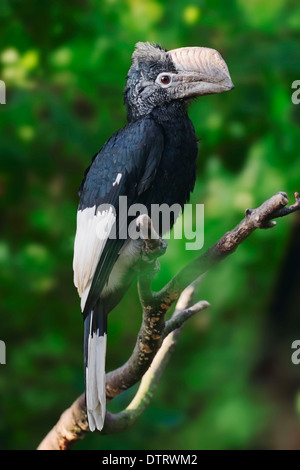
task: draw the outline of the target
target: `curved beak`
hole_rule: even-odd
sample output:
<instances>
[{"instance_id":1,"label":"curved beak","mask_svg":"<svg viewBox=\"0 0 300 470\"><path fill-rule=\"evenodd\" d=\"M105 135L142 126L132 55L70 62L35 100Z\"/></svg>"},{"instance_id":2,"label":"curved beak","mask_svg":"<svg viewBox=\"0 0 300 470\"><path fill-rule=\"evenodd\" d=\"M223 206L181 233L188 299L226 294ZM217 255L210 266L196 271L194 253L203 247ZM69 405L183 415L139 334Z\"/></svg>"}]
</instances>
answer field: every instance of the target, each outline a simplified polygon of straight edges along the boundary
<instances>
[{"instance_id":1,"label":"curved beak","mask_svg":"<svg viewBox=\"0 0 300 470\"><path fill-rule=\"evenodd\" d=\"M172 50L167 52L173 62L177 72L175 81L177 85L178 97L186 98L215 93L220 93L231 90L234 88L226 63L219 52L213 49L202 47L186 47Z\"/></svg>"}]
</instances>

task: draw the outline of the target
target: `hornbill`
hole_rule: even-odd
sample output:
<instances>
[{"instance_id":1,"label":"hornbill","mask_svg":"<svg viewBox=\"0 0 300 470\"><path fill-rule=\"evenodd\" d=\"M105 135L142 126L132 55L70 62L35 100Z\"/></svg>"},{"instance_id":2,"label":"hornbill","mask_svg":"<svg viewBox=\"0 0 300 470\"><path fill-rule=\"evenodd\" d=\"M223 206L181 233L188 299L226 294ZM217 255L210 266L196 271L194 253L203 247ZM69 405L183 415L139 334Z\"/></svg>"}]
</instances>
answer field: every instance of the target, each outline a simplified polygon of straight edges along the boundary
<instances>
[{"instance_id":1,"label":"hornbill","mask_svg":"<svg viewBox=\"0 0 300 470\"><path fill-rule=\"evenodd\" d=\"M79 192L79 203L73 261L74 281L81 298L81 307L84 320L84 353L87 414L90 430L102 429L106 411L105 367L107 316L120 300L133 280L133 267L139 258L142 246L136 240L119 236L120 230L136 219L127 217L119 209L119 196L126 196L128 206L137 203L144 204L151 214L151 204L178 204L183 208L193 190L196 178L197 141L194 128L187 114L188 105L195 97L232 90L233 86L226 63L216 50L202 47L186 47L168 51L156 44L138 42L132 57L132 64L129 70L124 95L128 124L112 136L95 156L90 166L86 171ZM114 229L115 237L110 236Z\"/></svg>"}]
</instances>

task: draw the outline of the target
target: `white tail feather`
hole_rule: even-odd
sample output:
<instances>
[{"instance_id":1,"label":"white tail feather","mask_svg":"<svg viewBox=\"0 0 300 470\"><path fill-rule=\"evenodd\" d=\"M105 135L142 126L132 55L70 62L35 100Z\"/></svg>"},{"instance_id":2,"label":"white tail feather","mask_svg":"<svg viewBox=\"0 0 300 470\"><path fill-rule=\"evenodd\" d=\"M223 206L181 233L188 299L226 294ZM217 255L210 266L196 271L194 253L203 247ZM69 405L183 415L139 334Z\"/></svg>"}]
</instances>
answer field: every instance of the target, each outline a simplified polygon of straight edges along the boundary
<instances>
[{"instance_id":1,"label":"white tail feather","mask_svg":"<svg viewBox=\"0 0 300 470\"><path fill-rule=\"evenodd\" d=\"M86 368L86 400L88 420L90 429L93 432L96 428L100 431L103 427L105 417L106 407L105 373L106 340L106 333L100 336L99 331L93 332L90 329L88 341L88 358ZM90 326L93 323L91 317ZM91 315L95 314L91 311Z\"/></svg>"}]
</instances>

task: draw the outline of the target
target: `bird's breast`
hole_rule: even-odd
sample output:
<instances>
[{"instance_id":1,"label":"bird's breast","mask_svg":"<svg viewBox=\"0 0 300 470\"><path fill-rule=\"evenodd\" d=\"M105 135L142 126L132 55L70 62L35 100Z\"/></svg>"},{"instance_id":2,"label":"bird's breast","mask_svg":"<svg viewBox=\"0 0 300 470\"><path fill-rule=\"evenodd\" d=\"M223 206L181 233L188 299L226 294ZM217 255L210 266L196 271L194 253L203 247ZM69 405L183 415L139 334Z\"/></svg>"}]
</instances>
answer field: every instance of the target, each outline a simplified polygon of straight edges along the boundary
<instances>
[{"instance_id":1,"label":"bird's breast","mask_svg":"<svg viewBox=\"0 0 300 470\"><path fill-rule=\"evenodd\" d=\"M178 204L182 207L189 199L194 187L196 179L196 165L198 149L196 135L191 121L188 118L179 122L171 123L164 126L165 144L164 149L160 163L158 167L155 179L147 197L147 205L164 203L169 205Z\"/></svg>"}]
</instances>

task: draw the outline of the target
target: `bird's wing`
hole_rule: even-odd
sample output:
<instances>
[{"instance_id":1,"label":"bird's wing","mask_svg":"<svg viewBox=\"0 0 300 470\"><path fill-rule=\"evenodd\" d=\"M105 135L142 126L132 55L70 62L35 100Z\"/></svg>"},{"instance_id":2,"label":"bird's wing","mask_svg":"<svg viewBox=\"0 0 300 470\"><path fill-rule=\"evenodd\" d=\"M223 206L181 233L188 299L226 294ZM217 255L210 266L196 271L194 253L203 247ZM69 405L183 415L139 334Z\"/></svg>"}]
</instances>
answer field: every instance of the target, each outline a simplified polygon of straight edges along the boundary
<instances>
[{"instance_id":1,"label":"bird's wing","mask_svg":"<svg viewBox=\"0 0 300 470\"><path fill-rule=\"evenodd\" d=\"M119 252L125 241L118 238L118 230L119 222L118 205L120 196L127 196L127 203L128 207L135 202L152 185L161 157L164 143L163 134L160 126L150 119L144 119L128 125L113 135L96 156L86 174L80 189L80 200L77 218L77 228L74 246L73 268L74 272L74 283L78 290L84 317L97 301L106 283ZM109 233L116 228L116 239L109 238ZM115 207L116 211L112 211L111 207Z\"/></svg>"}]
</instances>

